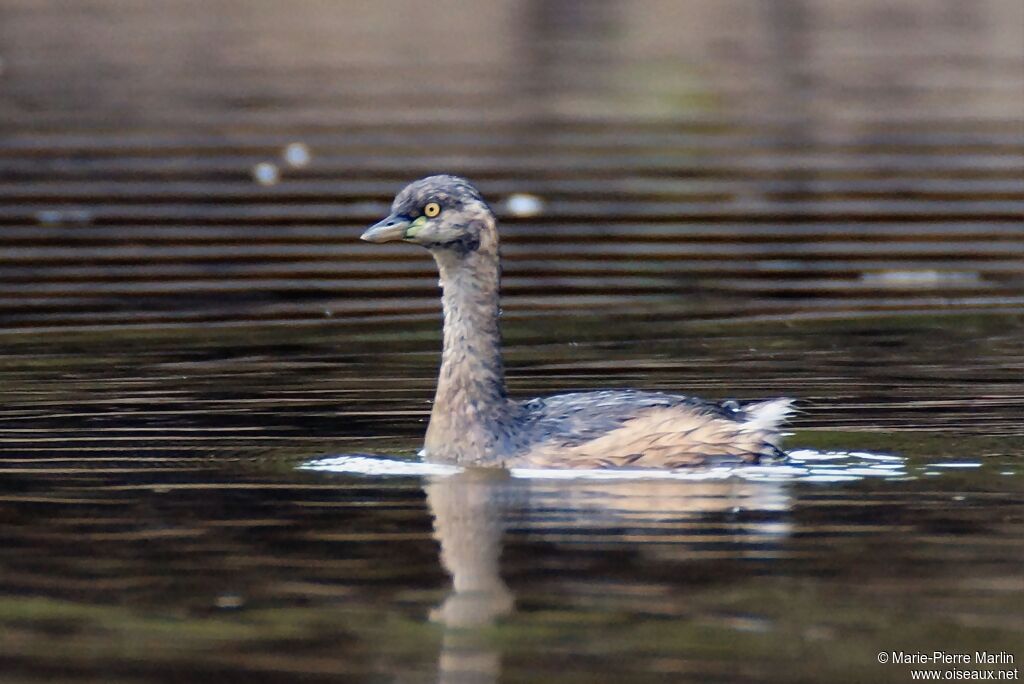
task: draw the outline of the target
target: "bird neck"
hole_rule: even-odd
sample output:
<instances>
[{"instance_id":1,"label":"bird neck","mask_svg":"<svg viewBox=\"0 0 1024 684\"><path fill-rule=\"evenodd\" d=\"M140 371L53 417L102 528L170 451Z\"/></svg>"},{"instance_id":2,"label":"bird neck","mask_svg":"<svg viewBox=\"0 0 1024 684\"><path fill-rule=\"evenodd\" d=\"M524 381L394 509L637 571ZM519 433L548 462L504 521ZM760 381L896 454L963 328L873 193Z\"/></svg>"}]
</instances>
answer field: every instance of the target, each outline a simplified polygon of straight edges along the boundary
<instances>
[{"instance_id":1,"label":"bird neck","mask_svg":"<svg viewBox=\"0 0 1024 684\"><path fill-rule=\"evenodd\" d=\"M437 388L426 439L426 454L442 458L477 461L486 459L497 430L506 417L508 408L501 351L502 344L499 321L500 266L496 232L489 226L479 243L461 248L444 248L433 251L439 269L444 319L442 359Z\"/></svg>"}]
</instances>

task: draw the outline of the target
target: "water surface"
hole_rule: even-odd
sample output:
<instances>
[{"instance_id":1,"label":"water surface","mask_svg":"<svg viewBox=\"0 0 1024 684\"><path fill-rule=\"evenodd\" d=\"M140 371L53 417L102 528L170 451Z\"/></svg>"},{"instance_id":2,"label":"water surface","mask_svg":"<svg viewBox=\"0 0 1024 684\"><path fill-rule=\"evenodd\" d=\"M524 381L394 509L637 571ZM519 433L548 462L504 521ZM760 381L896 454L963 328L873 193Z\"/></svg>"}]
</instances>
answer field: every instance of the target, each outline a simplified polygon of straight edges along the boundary
<instances>
[{"instance_id":1,"label":"water surface","mask_svg":"<svg viewBox=\"0 0 1024 684\"><path fill-rule=\"evenodd\" d=\"M1018 1L626 1L463 2L163 2L5 0L0 7L0 649L3 682L652 682L909 681L908 667L878 664L878 651L1024 652L1024 429L1024 6ZM434 385L439 347L436 276L426 254L404 246L359 244L357 237L408 179L440 171L466 174L481 186L503 223L507 363L512 394L524 398L557 391L633 387L743 400L785 395L800 399L791 464L640 479L537 477L538 473L422 472L416 462Z\"/></svg>"},{"instance_id":2,"label":"water surface","mask_svg":"<svg viewBox=\"0 0 1024 684\"><path fill-rule=\"evenodd\" d=\"M372 333L332 325L177 332L81 334L39 348L34 336L7 336L3 361L4 595L2 610L5 669L25 682L53 676L73 681L216 681L225 674L253 679L459 681L468 667L475 681L715 681L774 681L782 668L796 681L903 681L908 673L875 663L877 649L1016 649L1021 641L1023 527L1020 426L1021 317L975 316L750 325L663 324L610 335L608 322L584 318L567 327L509 324L511 383L517 394L623 385L691 390L712 398L786 392L806 402L789 443L797 450L790 465L651 480L556 479L483 473L371 475L309 468L344 453L415 464L436 368L436 330L377 327Z\"/></svg>"}]
</instances>

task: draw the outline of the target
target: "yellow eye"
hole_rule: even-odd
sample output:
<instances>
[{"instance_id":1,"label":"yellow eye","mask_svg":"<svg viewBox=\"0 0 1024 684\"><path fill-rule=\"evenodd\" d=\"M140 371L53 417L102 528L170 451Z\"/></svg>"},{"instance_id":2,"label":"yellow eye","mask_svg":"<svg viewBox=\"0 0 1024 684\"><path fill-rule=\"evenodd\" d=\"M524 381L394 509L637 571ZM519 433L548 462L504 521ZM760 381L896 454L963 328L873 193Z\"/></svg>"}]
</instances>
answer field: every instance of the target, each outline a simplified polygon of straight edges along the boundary
<instances>
[{"instance_id":1,"label":"yellow eye","mask_svg":"<svg viewBox=\"0 0 1024 684\"><path fill-rule=\"evenodd\" d=\"M426 205L423 210L424 215L429 218L433 218L439 215L441 208L439 204L435 202L431 202Z\"/></svg>"}]
</instances>

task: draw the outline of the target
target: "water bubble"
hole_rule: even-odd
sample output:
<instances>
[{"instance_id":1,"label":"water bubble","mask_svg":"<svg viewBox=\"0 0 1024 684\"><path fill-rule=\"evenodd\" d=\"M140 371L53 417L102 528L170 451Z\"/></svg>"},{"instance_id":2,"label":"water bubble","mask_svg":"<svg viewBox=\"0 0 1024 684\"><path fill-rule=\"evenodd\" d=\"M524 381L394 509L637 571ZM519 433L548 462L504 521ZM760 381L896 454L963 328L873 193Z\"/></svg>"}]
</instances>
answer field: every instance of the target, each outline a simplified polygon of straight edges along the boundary
<instances>
[{"instance_id":1,"label":"water bubble","mask_svg":"<svg viewBox=\"0 0 1024 684\"><path fill-rule=\"evenodd\" d=\"M304 143L294 142L287 145L284 149L282 156L285 163L292 168L304 168L311 162L311 154L309 148Z\"/></svg>"},{"instance_id":2,"label":"water bubble","mask_svg":"<svg viewBox=\"0 0 1024 684\"><path fill-rule=\"evenodd\" d=\"M728 628L742 632L753 632L757 633L764 632L769 632L772 628L773 624L770 620L762 618L745 616L730 616L722 619L722 623Z\"/></svg>"},{"instance_id":3,"label":"water bubble","mask_svg":"<svg viewBox=\"0 0 1024 684\"><path fill-rule=\"evenodd\" d=\"M539 215L544 211L544 201L540 198L534 195L522 193L516 193L507 198L505 204L507 212L513 216L518 217L533 217Z\"/></svg>"},{"instance_id":4,"label":"water bubble","mask_svg":"<svg viewBox=\"0 0 1024 684\"><path fill-rule=\"evenodd\" d=\"M216 597L215 604L217 608L228 609L234 609L241 608L245 603L244 599L240 595L233 593L225 593Z\"/></svg>"},{"instance_id":5,"label":"water bubble","mask_svg":"<svg viewBox=\"0 0 1024 684\"><path fill-rule=\"evenodd\" d=\"M277 166L270 162L260 162L253 167L252 174L255 181L261 185L270 186L277 184L280 179L280 172Z\"/></svg>"},{"instance_id":6,"label":"water bubble","mask_svg":"<svg viewBox=\"0 0 1024 684\"><path fill-rule=\"evenodd\" d=\"M940 271L931 269L921 270L890 270L862 273L860 278L862 282L877 286L900 288L920 288L939 287L945 285L958 285L975 284L981 282L980 273L968 271Z\"/></svg>"},{"instance_id":7,"label":"water bubble","mask_svg":"<svg viewBox=\"0 0 1024 684\"><path fill-rule=\"evenodd\" d=\"M92 223L93 219L92 213L84 209L54 209L50 210L40 210L35 213L35 219L39 225L48 226L73 225L86 225Z\"/></svg>"}]
</instances>

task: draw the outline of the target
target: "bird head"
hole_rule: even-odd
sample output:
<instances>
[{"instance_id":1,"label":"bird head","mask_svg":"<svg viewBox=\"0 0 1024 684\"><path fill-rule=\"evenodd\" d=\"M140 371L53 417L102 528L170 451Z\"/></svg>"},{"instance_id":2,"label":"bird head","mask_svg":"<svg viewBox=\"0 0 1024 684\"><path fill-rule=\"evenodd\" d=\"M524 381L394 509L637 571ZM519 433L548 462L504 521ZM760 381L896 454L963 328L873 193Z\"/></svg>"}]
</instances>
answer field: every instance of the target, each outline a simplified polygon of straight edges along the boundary
<instances>
[{"instance_id":1,"label":"bird head","mask_svg":"<svg viewBox=\"0 0 1024 684\"><path fill-rule=\"evenodd\" d=\"M493 213L476 188L463 178L449 175L436 175L412 182L399 192L393 201L390 214L366 230L361 236L362 240L375 243L400 241L422 245L434 251L449 250L464 253L476 251L495 232L495 219Z\"/></svg>"}]
</instances>

